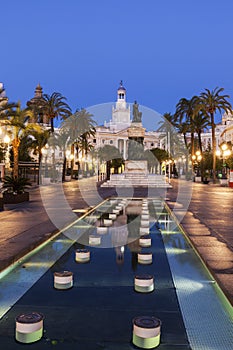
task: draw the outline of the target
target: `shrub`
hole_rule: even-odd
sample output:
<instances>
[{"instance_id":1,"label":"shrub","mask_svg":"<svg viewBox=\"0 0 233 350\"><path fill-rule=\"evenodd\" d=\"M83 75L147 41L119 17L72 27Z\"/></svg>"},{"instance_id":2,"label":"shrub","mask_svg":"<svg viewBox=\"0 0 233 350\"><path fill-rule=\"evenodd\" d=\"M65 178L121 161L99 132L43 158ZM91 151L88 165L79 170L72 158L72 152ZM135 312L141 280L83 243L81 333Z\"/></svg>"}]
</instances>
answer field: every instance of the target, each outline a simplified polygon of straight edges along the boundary
<instances>
[{"instance_id":1,"label":"shrub","mask_svg":"<svg viewBox=\"0 0 233 350\"><path fill-rule=\"evenodd\" d=\"M12 193L19 194L25 192L25 189L30 186L31 186L31 183L29 179L24 177L6 176L5 176L3 180L4 184L3 183L3 187L7 189L7 192L14 192Z\"/></svg>"}]
</instances>

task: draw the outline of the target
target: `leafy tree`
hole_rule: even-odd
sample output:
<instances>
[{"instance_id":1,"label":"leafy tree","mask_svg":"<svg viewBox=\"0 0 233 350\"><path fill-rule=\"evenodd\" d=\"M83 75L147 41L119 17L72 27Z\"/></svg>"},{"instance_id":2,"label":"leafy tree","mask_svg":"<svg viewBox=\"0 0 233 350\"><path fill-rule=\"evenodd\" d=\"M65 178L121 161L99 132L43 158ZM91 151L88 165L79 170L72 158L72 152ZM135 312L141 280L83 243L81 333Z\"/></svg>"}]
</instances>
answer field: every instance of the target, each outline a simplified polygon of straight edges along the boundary
<instances>
[{"instance_id":1,"label":"leafy tree","mask_svg":"<svg viewBox=\"0 0 233 350\"><path fill-rule=\"evenodd\" d=\"M96 129L95 130L96 123L93 118L93 115L88 112L84 109L80 109L82 110L78 110L62 123L61 128L69 133L69 136L71 144L71 154L74 155L74 147L78 155L81 150L82 157L86 156L93 148L92 144L89 139L95 135ZM72 163L71 176L73 172L73 160Z\"/></svg>"},{"instance_id":2,"label":"leafy tree","mask_svg":"<svg viewBox=\"0 0 233 350\"><path fill-rule=\"evenodd\" d=\"M170 155L170 156L174 157L177 152L177 145L181 146L180 143L180 139L178 138L178 134L176 129L177 125L175 121L175 116L170 113L166 113L163 115L164 121L160 121L161 126L159 127L158 131L162 133L163 136L166 136L167 144L167 150Z\"/></svg>"},{"instance_id":3,"label":"leafy tree","mask_svg":"<svg viewBox=\"0 0 233 350\"><path fill-rule=\"evenodd\" d=\"M19 153L19 149L22 137L27 133L30 131L42 129L36 124L32 123L28 123L28 122L31 116L33 119L33 115L32 111L27 108L22 110L19 102L16 108L17 109L12 109L8 111L7 116L4 120L6 125L9 127L9 132L11 135L12 139L13 159L14 163L13 170L13 175L14 177L18 177L18 169Z\"/></svg>"},{"instance_id":4,"label":"leafy tree","mask_svg":"<svg viewBox=\"0 0 233 350\"><path fill-rule=\"evenodd\" d=\"M232 111L232 107L229 101L227 99L231 96L227 95L223 95L224 88L220 88L216 87L214 90L205 89L205 91L200 94L198 105L198 110L202 111L209 119L212 131L212 145L213 153L212 151L213 161L213 181L215 184L216 180L216 143L215 126L216 128L214 116L217 111L221 112L222 110L226 112Z\"/></svg>"},{"instance_id":5,"label":"leafy tree","mask_svg":"<svg viewBox=\"0 0 233 350\"><path fill-rule=\"evenodd\" d=\"M27 135L27 139L31 140L30 141L29 148L34 151L33 152L34 155L38 155L38 161L40 165L42 158L42 151L45 146L48 142L50 137L50 130L43 129L35 130L37 129L33 130L30 130L30 135Z\"/></svg>"},{"instance_id":6,"label":"leafy tree","mask_svg":"<svg viewBox=\"0 0 233 350\"><path fill-rule=\"evenodd\" d=\"M196 109L196 105L198 100L198 96L193 96L190 100L185 98L181 98L177 104L176 107L175 117L174 118L176 123L179 125L183 123L186 123L186 129L185 127L186 132L190 132L191 136L191 156L195 155L194 154L194 131L195 133L194 119L197 112Z\"/></svg>"},{"instance_id":7,"label":"leafy tree","mask_svg":"<svg viewBox=\"0 0 233 350\"><path fill-rule=\"evenodd\" d=\"M114 172L117 172L118 167L122 165L124 162L124 161L120 152L119 149L114 146L108 145L104 145L104 146L98 149L98 156L101 162L106 162L107 166L107 179L111 178L110 177L110 173L111 167L114 167Z\"/></svg>"},{"instance_id":8,"label":"leafy tree","mask_svg":"<svg viewBox=\"0 0 233 350\"><path fill-rule=\"evenodd\" d=\"M32 161L32 159L30 155L30 151L32 147L33 139L26 135L21 138L21 139L19 147L19 161L23 161L27 162L28 161Z\"/></svg>"},{"instance_id":9,"label":"leafy tree","mask_svg":"<svg viewBox=\"0 0 233 350\"><path fill-rule=\"evenodd\" d=\"M43 101L41 106L40 108L41 112L47 116L50 122L51 127L51 131L53 134L54 130L54 119L59 117L64 120L70 116L71 114L71 110L69 106L66 102L66 98L59 93L55 92L50 95L46 94L43 95Z\"/></svg>"},{"instance_id":10,"label":"leafy tree","mask_svg":"<svg viewBox=\"0 0 233 350\"><path fill-rule=\"evenodd\" d=\"M210 124L208 119L207 116L203 115L203 113L199 112L198 113L194 115L193 122L194 131L197 133L198 139L198 147L202 155L202 146L201 135L204 129L206 129Z\"/></svg>"}]
</instances>

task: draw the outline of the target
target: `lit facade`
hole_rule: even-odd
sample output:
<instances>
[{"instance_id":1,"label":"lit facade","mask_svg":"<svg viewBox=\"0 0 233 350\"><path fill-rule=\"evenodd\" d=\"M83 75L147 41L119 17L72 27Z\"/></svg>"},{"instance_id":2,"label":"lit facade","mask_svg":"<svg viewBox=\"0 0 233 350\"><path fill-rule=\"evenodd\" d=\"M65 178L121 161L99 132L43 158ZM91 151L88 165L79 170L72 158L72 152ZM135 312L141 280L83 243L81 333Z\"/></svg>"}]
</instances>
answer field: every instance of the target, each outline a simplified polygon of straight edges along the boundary
<instances>
[{"instance_id":1,"label":"lit facade","mask_svg":"<svg viewBox=\"0 0 233 350\"><path fill-rule=\"evenodd\" d=\"M93 145L96 150L101 147L105 145L109 145L114 146L118 148L123 158L127 160L128 154L128 129L132 123L131 114L131 109L129 105L126 100L126 90L123 86L121 81L119 89L117 91L117 100L115 104L112 108L112 114L110 122L105 122L103 126L98 126L96 129L96 133L94 137L90 139ZM160 141L159 137L160 133L155 131L145 131L144 144L144 150L160 147Z\"/></svg>"}]
</instances>

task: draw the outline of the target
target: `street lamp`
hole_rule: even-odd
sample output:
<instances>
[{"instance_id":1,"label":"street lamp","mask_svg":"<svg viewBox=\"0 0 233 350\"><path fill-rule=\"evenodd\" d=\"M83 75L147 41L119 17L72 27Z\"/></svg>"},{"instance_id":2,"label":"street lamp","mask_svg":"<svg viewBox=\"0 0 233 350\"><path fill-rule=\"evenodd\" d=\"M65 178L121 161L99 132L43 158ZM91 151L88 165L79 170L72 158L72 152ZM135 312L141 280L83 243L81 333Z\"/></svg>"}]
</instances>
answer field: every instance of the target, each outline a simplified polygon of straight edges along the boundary
<instances>
[{"instance_id":1,"label":"street lamp","mask_svg":"<svg viewBox=\"0 0 233 350\"><path fill-rule=\"evenodd\" d=\"M200 177L201 176L200 171L200 163L202 159L202 156L200 150L199 150L197 151L196 151L194 155L192 157L193 166L197 165L197 172L196 177Z\"/></svg>"},{"instance_id":2,"label":"street lamp","mask_svg":"<svg viewBox=\"0 0 233 350\"><path fill-rule=\"evenodd\" d=\"M229 149L227 144L226 143L222 143L224 144L220 145L220 150L218 150L216 151L216 155L220 158L222 158L222 164L223 168L222 173L222 177L223 179L227 179L226 162L225 164L226 158L228 158L231 154L231 150Z\"/></svg>"}]
</instances>

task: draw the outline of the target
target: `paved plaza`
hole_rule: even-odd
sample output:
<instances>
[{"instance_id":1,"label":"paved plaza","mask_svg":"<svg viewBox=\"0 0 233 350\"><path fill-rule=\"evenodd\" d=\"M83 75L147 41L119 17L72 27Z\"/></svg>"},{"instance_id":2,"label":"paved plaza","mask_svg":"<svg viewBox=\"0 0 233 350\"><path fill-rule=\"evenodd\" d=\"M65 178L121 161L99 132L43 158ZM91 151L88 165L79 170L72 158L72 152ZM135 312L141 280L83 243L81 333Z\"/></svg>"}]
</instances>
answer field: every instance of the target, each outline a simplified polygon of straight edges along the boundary
<instances>
[{"instance_id":1,"label":"paved plaza","mask_svg":"<svg viewBox=\"0 0 233 350\"><path fill-rule=\"evenodd\" d=\"M112 196L139 197L164 196L169 207L181 223L182 227L229 300L233 305L233 240L232 223L233 189L212 184L206 185L189 181L172 179L172 188L166 189L166 193L144 188L135 188L132 194L132 189L124 189L123 193L112 188L105 188L97 187L95 178L75 180L63 184L65 197L75 214L79 217L87 210L96 205L102 200ZM0 212L1 227L0 232L0 270L2 270L53 235L59 230L51 221L43 205L39 186L35 186L30 191L30 201L15 205L5 205L4 211Z\"/></svg>"}]
</instances>

